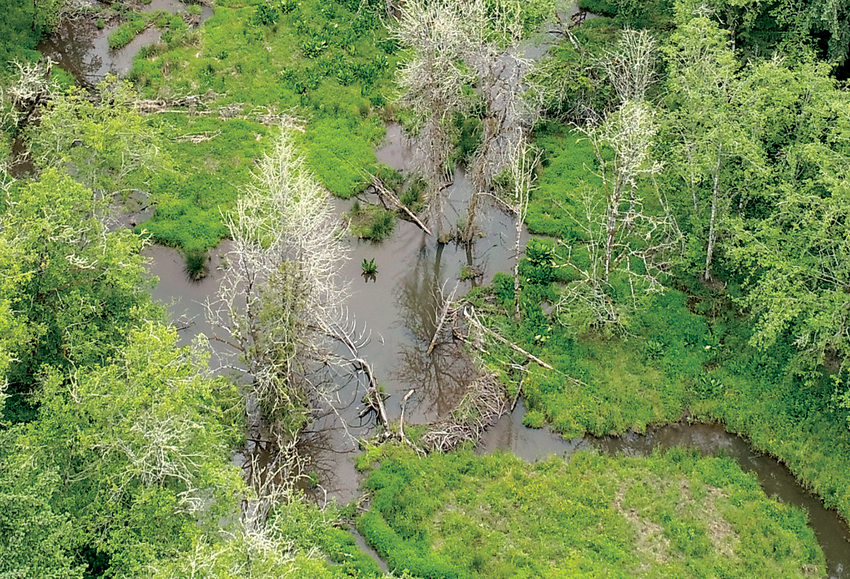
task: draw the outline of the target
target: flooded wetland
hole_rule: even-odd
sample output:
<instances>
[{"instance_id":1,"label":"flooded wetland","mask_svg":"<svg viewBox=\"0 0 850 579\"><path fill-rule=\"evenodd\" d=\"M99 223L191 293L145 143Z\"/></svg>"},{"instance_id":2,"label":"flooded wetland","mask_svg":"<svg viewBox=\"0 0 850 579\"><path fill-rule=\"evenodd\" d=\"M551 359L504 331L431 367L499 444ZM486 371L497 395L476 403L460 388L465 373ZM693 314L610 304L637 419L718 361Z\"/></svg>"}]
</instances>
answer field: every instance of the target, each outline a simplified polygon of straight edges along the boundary
<instances>
[{"instance_id":1,"label":"flooded wetland","mask_svg":"<svg viewBox=\"0 0 850 579\"><path fill-rule=\"evenodd\" d=\"M472 244L440 243L411 222L397 219L391 237L377 243L345 235L349 258L337 264L339 277L350 286L345 309L369 337L359 354L369 362L386 394L386 408L390 421L399 419L402 398L412 390L404 419L410 424L428 424L446 417L458 403L479 372L461 341L447 338L427 352L436 327L442 295L456 289L458 298L476 286L489 284L496 272L512 273L514 259L514 218L493 204L485 204L477 219L479 231ZM640 456L675 447L691 448L705 454L731 456L744 470L755 474L766 494L804 510L827 559L829 577L850 577L850 529L837 512L825 508L821 500L801 485L780 461L752 449L746 439L726 431L722 425L690 423L686 418L670 425L649 427L644 435L629 432L621 436L566 438L546 428L529 428L523 425L525 406L521 397L515 408L488 430L476 449L477 453L511 452L531 463L555 454L568 459L578 449L613 455ZM326 413L305 431L299 449L310 461L308 469L316 476L317 500L350 503L363 495L363 475L355 469L361 441L375 433L375 421L362 417L364 386L356 376L334 386L334 411ZM207 253L206 274L200 280L188 277L182 251L157 244L145 248L150 275L158 279L152 294L167 309L183 345L199 336L214 337L216 331L207 318L207 303L214 300L232 247L227 239ZM111 72L126 76L140 50L159 41L161 32L151 25L120 50L110 50L108 37L119 25L116 18L99 28L89 19L64 20L50 37L42 41L38 49L86 86L92 86ZM389 123L384 142L374 150L378 161L402 173L411 167L413 148L399 124ZM473 188L463 168L455 168L451 185L446 190L446 220L451 224L463 219ZM124 226L142 226L155 209L140 203L135 213L121 217ZM144 11L184 12L186 6L177 0L153 0ZM271 450L253 443L233 460L246 468L255 456ZM332 203L342 231L353 200L334 199ZM213 368L220 357L233 356L224 344L212 339ZM363 276L361 263L372 259L377 268L375 275ZM205 5L193 25L200 25L214 13ZM363 202L379 203L376 195L363 193ZM528 52L535 58L543 57L545 46ZM523 248L531 236L524 229L521 241ZM470 280L463 272L473 270L477 273Z\"/></svg>"}]
</instances>

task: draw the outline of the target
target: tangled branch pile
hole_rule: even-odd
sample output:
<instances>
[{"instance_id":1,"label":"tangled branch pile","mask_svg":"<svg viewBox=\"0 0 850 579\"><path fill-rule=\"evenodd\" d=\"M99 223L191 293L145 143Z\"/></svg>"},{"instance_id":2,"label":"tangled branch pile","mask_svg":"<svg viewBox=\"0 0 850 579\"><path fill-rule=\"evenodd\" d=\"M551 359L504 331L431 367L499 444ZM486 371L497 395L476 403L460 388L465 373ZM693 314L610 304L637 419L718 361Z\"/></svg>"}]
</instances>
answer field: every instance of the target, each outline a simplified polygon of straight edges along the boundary
<instances>
[{"instance_id":1,"label":"tangled branch pile","mask_svg":"<svg viewBox=\"0 0 850 579\"><path fill-rule=\"evenodd\" d=\"M502 416L510 410L510 404L504 387L494 373L485 373L473 382L466 393L448 417L432 425L421 439L422 446L428 452L448 452L467 442L477 443L486 429L493 425Z\"/></svg>"}]
</instances>

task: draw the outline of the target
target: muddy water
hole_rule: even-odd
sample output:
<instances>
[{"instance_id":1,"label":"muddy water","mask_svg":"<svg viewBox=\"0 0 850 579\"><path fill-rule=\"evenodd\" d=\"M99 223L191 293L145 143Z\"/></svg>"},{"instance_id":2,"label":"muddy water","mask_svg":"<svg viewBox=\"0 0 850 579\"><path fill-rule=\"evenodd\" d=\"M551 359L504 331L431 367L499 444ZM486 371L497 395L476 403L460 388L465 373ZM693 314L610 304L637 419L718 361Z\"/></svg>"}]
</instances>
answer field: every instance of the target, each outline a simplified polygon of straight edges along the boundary
<instances>
[{"instance_id":1,"label":"muddy water","mask_svg":"<svg viewBox=\"0 0 850 579\"><path fill-rule=\"evenodd\" d=\"M92 86L105 77L107 73L115 73L121 76L126 75L132 68L133 60L142 47L154 44L160 40L161 32L153 26L147 28L124 47L114 51L109 48L108 37L120 24L119 20L113 19L102 29L97 28L94 20L89 18L62 21L51 36L40 43L37 48L43 54L49 57L74 76L78 83L83 86ZM185 4L177 0L153 0L143 8L143 12L154 12L160 10L176 13L185 11ZM212 16L212 9L204 5L200 19L202 21Z\"/></svg>"},{"instance_id":2,"label":"muddy water","mask_svg":"<svg viewBox=\"0 0 850 579\"><path fill-rule=\"evenodd\" d=\"M157 245L146 248L143 253L150 261L149 269L159 280L152 292L154 299L165 306L174 324L177 328L181 344L189 344L197 336L202 334L211 338L215 333L206 316L206 300L214 298L223 274L221 267L230 248L230 242L224 240L216 249L211 250L208 257L206 277L196 281L190 278L185 269L185 260L181 251L173 248ZM223 355L226 351L220 343L213 342L211 345L214 352ZM218 367L213 360L213 367Z\"/></svg>"},{"instance_id":3,"label":"muddy water","mask_svg":"<svg viewBox=\"0 0 850 579\"><path fill-rule=\"evenodd\" d=\"M386 409L391 419L399 418L401 398L411 389L414 393L407 405L405 420L411 423L423 423L445 416L460 399L476 372L459 344L449 340L438 343L432 355L427 355L427 349L435 330L440 290L450 293L457 286L457 296L463 295L475 284L489 281L496 271L510 271L513 263L513 225L510 217L493 207L486 207L481 211L478 223L481 235L471 249L455 244L442 245L411 223L399 220L391 238L379 244L349 238L351 259L341 266L340 275L352 285L347 307L361 326L367 328L372 338L360 353L371 363L378 380L387 391ZM330 416L314 425L312 436L322 432L322 444L313 445L311 451L322 486L329 496L341 501L350 500L360 495L359 478L352 465L359 454L355 438L369 436L373 431L373 423L364 423L358 418L363 390L355 383L340 390L339 407L340 419ZM378 160L398 170L406 169L411 159L410 148L398 125L389 125L385 145L377 151ZM446 190L446 223L454 224L463 216L471 193L471 188L462 171L456 171L452 186ZM374 258L379 270L373 280L361 276L361 261ZM476 280L460 281L460 274L464 266L474 266L484 273ZM341 217L350 207L351 202L335 201L336 208Z\"/></svg>"},{"instance_id":4,"label":"muddy water","mask_svg":"<svg viewBox=\"0 0 850 579\"><path fill-rule=\"evenodd\" d=\"M745 439L729 433L719 424L689 424L684 422L650 429L643 435L632 433L619 437L565 439L548 429L528 429L521 424L525 409L521 401L512 414L504 417L484 436L478 450L485 453L497 450L508 450L528 461L534 461L554 455L568 459L576 450L594 450L611 454L622 454L628 456L647 456L655 450L676 447L694 448L707 455L724 455L735 459L744 470L755 474L766 494L803 509L808 513L809 522L826 557L828 577L837 579L850 578L850 528L835 511L826 509L820 499L804 489L787 468L776 460L751 448Z\"/></svg>"}]
</instances>

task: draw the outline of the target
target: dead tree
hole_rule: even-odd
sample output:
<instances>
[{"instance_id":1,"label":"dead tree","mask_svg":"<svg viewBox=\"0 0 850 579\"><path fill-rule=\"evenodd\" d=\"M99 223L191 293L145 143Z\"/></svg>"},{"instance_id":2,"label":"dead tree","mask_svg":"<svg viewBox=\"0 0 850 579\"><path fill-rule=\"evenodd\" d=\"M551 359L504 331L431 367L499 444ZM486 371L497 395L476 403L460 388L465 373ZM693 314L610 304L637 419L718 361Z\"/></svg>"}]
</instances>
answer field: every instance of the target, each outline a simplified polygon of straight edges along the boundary
<instances>
[{"instance_id":1,"label":"dead tree","mask_svg":"<svg viewBox=\"0 0 850 579\"><path fill-rule=\"evenodd\" d=\"M425 233L428 235L432 235L430 230L407 206L403 204L391 190L376 176L372 176L372 186L378 196L386 208L386 202L388 201L390 205L403 213Z\"/></svg>"},{"instance_id":2,"label":"dead tree","mask_svg":"<svg viewBox=\"0 0 850 579\"><path fill-rule=\"evenodd\" d=\"M540 153L535 151L528 145L522 141L516 144L516 151L513 155L514 159L513 163L510 167L511 175L511 189L506 197L505 202L513 214L515 219L514 264L514 320L519 321L521 316L520 305L520 285L519 268L523 227L532 190L534 186L535 176L534 170L540 158Z\"/></svg>"},{"instance_id":3,"label":"dead tree","mask_svg":"<svg viewBox=\"0 0 850 579\"><path fill-rule=\"evenodd\" d=\"M651 178L661 170L661 163L652 158L651 151L656 130L653 110L644 101L628 101L617 112L610 115L601 126L582 128L593 146L598 165L599 189L586 192L584 203L584 214L571 216L578 228L584 231L583 241L588 259L579 261L572 259L572 246L567 262L578 274L582 281L570 284L558 303L559 312L572 305L582 304L589 308L598 325L620 324L619 311L612 297L612 279L615 275L622 276L628 281L635 304L637 282L647 292L661 290L661 275L666 269L668 256L680 237L675 223L664 199L658 196L660 211L650 212L646 209L643 196L646 189L654 189Z\"/></svg>"},{"instance_id":4,"label":"dead tree","mask_svg":"<svg viewBox=\"0 0 850 579\"><path fill-rule=\"evenodd\" d=\"M621 104L631 101L641 101L646 99L648 90L656 78L656 65L657 49L653 37L645 30L638 31L630 29L626 29L620 34L615 49L606 53L599 61L600 67L605 71L617 94Z\"/></svg>"},{"instance_id":5,"label":"dead tree","mask_svg":"<svg viewBox=\"0 0 850 579\"><path fill-rule=\"evenodd\" d=\"M523 39L522 14L520 5L509 6L498 4L494 7L483 0L477 0L468 6L467 31L467 43L463 55L464 61L475 74L475 85L484 105L481 142L475 153L470 166L470 175L474 189L468 209L466 224L460 238L466 243L472 242L475 230L475 220L481 196L490 191L496 177L511 169L517 162L516 155L527 139L527 133L539 112L525 96L531 61L523 57L521 43Z\"/></svg>"},{"instance_id":6,"label":"dead tree","mask_svg":"<svg viewBox=\"0 0 850 579\"><path fill-rule=\"evenodd\" d=\"M229 264L215 302L209 305L210 319L222 333L215 338L229 344L239 353L240 361L234 365L250 376L249 411L253 408L274 431L298 432L308 421L310 409L318 402L333 403L325 372L330 368L344 368L367 376L368 388L378 387L369 365L357 353L369 337L360 332L343 307L347 294L347 285L338 278L339 264L348 258L339 236L337 223L326 193L309 173L298 155L286 126L273 150L262 159L254 183L244 191L226 220L234 246L228 257Z\"/></svg>"},{"instance_id":7,"label":"dead tree","mask_svg":"<svg viewBox=\"0 0 850 579\"><path fill-rule=\"evenodd\" d=\"M449 452L468 442L474 444L478 442L486 429L496 423L498 419L510 410L510 403L505 388L494 373L483 373L470 384L467 392L448 417L430 426L420 440L426 452Z\"/></svg>"},{"instance_id":8,"label":"dead tree","mask_svg":"<svg viewBox=\"0 0 850 579\"><path fill-rule=\"evenodd\" d=\"M414 166L422 175L428 185L428 200L430 213L436 218L436 236L443 240L443 197L445 188L450 182L448 167L454 140L451 122L455 114L465 111L468 105L462 89L470 81L470 75L461 64L462 51L467 44L462 7L450 0L431 2L424 0L409 0L402 5L394 32L401 45L411 51L413 57L399 69L398 81L401 91L400 102L412 110L418 121Z\"/></svg>"},{"instance_id":9,"label":"dead tree","mask_svg":"<svg viewBox=\"0 0 850 579\"><path fill-rule=\"evenodd\" d=\"M6 90L4 96L0 87L0 120L0 125L15 129L19 129L25 126L42 105L48 102L50 97L50 85L49 81L53 62L49 59L36 63L23 63L16 61L12 62L16 69L15 79Z\"/></svg>"},{"instance_id":10,"label":"dead tree","mask_svg":"<svg viewBox=\"0 0 850 579\"><path fill-rule=\"evenodd\" d=\"M444 291L445 286L438 288L437 296L438 300L438 304L442 304L438 310L435 319L435 327L432 338L426 352L430 356L433 352L440 338L442 331L445 326L447 321L452 314L453 302L459 285L457 282L452 290L447 297Z\"/></svg>"}]
</instances>

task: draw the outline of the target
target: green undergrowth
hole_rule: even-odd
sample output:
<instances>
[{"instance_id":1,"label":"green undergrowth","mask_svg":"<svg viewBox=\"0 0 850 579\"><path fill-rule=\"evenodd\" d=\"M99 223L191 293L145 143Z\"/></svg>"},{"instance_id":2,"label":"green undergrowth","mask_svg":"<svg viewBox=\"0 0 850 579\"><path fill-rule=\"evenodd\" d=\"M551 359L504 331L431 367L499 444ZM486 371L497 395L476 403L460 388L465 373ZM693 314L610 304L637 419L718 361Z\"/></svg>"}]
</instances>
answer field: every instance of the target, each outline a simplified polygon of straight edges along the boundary
<instances>
[{"instance_id":1,"label":"green undergrowth","mask_svg":"<svg viewBox=\"0 0 850 579\"><path fill-rule=\"evenodd\" d=\"M39 59L40 55L35 48L39 40L46 31L46 27L39 24L31 2L21 2L17 0L0 0L0 34L0 97L2 97L6 87L14 80L17 69L13 62L33 62ZM11 146L14 130L12 123L2 122L5 116L6 110L10 105L5 98L0 98L0 165L6 161L11 151Z\"/></svg>"},{"instance_id":2,"label":"green undergrowth","mask_svg":"<svg viewBox=\"0 0 850 579\"><path fill-rule=\"evenodd\" d=\"M513 319L513 278L499 273L489 288L470 296L487 315L486 322L507 338L554 366L556 372L531 364L527 374L520 375L506 371L503 360L525 361L504 345L494 344L487 358L514 394L520 381L528 412L524 421L529 427L547 425L566 436L621 434L629 430L643 432L648 425L673 422L688 414L697 420L722 422L728 430L747 436L755 448L770 453L788 465L797 478L823 498L825 504L850 519L850 433L833 397L835 390L828 377L810 384L802 382L792 364L794 345L782 340L766 351L750 346L751 322L730 301L739 291L733 282L722 294L700 282L641 298L636 310L626 321L626 336L588 331L554 306L565 284L575 282L571 268L564 266L569 244L582 236L568 217L578 194L588 189L582 175L590 175L594 159L589 149L571 133L551 133L538 136L547 160L529 207L527 220L530 230L555 236L532 241L520 269L522 320L518 325ZM540 259L542 254L554 256L551 262Z\"/></svg>"},{"instance_id":3,"label":"green undergrowth","mask_svg":"<svg viewBox=\"0 0 850 579\"><path fill-rule=\"evenodd\" d=\"M605 72L596 65L615 44L619 29L615 21L609 18L600 17L586 20L572 31L576 43L560 42L550 48L534 75L534 82L540 91L541 103L548 117L581 122L590 111L602 112L611 108L615 101L614 91L605 77Z\"/></svg>"},{"instance_id":4,"label":"green undergrowth","mask_svg":"<svg viewBox=\"0 0 850 579\"><path fill-rule=\"evenodd\" d=\"M313 571L324 577L358 577L362 579L384 576L376 561L357 546L353 536L344 521L348 515L334 505L330 505L320 510L311 503L297 501L274 510L271 520L278 528L282 529L297 551L303 553L317 550L326 557L332 564L317 565ZM311 577L309 569L298 569L296 566L295 575L299 577Z\"/></svg>"},{"instance_id":5,"label":"green undergrowth","mask_svg":"<svg viewBox=\"0 0 850 579\"><path fill-rule=\"evenodd\" d=\"M390 236L394 230L395 220L395 214L379 205L362 205L356 201L351 209L346 215L349 221L349 228L353 234L362 239L367 239L378 242Z\"/></svg>"},{"instance_id":6,"label":"green undergrowth","mask_svg":"<svg viewBox=\"0 0 850 579\"><path fill-rule=\"evenodd\" d=\"M595 14L613 18L619 26L630 28L644 28L660 30L670 29L673 25L674 4L673 0L653 0L649 1L623 0L579 0L578 4L580 9Z\"/></svg>"},{"instance_id":7,"label":"green undergrowth","mask_svg":"<svg viewBox=\"0 0 850 579\"><path fill-rule=\"evenodd\" d=\"M564 237L569 235L575 226L572 217L578 215L580 194L591 185L597 184L598 180L592 173L596 165L592 145L586 137L576 132L569 132L562 134L543 130L534 143L543 151L542 164L543 169L529 203L526 219L526 225L531 233L543 235Z\"/></svg>"},{"instance_id":8,"label":"green undergrowth","mask_svg":"<svg viewBox=\"0 0 850 579\"><path fill-rule=\"evenodd\" d=\"M239 187L250 181L255 160L261 156L269 139L273 137L275 130L255 121L239 119L224 120L211 116L191 116L180 114L160 114L150 118L159 136L159 150L156 167L139 171L132 179L136 187L148 191L157 208L153 218L139 227L151 233L157 242L183 248L187 251L198 251L213 247L228 233L221 215L232 207L239 193Z\"/></svg>"},{"instance_id":9,"label":"green undergrowth","mask_svg":"<svg viewBox=\"0 0 850 579\"><path fill-rule=\"evenodd\" d=\"M308 166L332 193L345 199L363 190L377 165L373 147L383 139L384 127L380 117L392 88L395 44L388 40L376 4L342 0L334 2L313 1L266 3L231 1L217 2L215 13L200 29L173 35L167 42L144 52L137 58L130 76L143 96L165 98L189 95L213 95L213 100L204 105L211 110L232 107L238 116L258 118L268 114L291 114L307 122L297 139L303 146ZM201 147L183 143L169 147L190 172L203 173L186 179L226 183L214 197L232 197L231 185L238 187L245 179L234 179L225 161L212 169L206 165L213 158ZM161 215L158 208L154 232L169 222L167 237L182 245L195 235L179 233L184 224L180 214ZM228 140L242 160L242 152L257 156L263 147ZM221 232L220 218L209 230ZM211 215L205 226L216 220ZM194 213L188 209L182 215Z\"/></svg>"},{"instance_id":10,"label":"green undergrowth","mask_svg":"<svg viewBox=\"0 0 850 579\"><path fill-rule=\"evenodd\" d=\"M556 457L531 465L507 453L478 456L469 451L419 457L407 447L384 446L364 457L361 462L381 464L369 474L366 485L373 494L370 510L358 518L358 528L395 571L405 570L417 577L546 577L585 576L625 577L726 576L816 576L824 567L824 558L802 510L767 497L753 474L744 473L732 458L702 457L694 451L675 449L643 458L613 457L578 451L568 462Z\"/></svg>"},{"instance_id":11,"label":"green undergrowth","mask_svg":"<svg viewBox=\"0 0 850 579\"><path fill-rule=\"evenodd\" d=\"M35 61L41 56L35 49L38 42L48 29L44 22L40 22L33 9L35 5L31 2L21 2L17 0L0 0L0 11L4 15L0 22L0 85L15 69L11 61Z\"/></svg>"}]
</instances>

